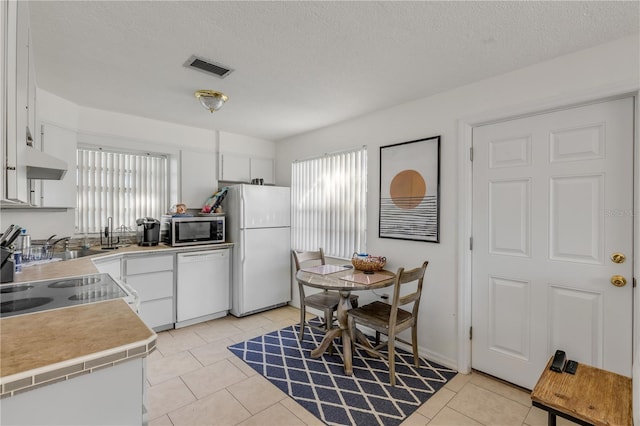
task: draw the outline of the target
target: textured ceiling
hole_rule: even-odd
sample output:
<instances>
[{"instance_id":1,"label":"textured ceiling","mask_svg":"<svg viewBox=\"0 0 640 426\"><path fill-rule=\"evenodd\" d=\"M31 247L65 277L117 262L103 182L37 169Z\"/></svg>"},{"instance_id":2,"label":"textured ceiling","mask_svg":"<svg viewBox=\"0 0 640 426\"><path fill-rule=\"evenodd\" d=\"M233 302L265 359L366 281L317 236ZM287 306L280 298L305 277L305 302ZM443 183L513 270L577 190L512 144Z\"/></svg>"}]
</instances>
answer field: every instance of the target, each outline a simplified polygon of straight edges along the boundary
<instances>
[{"instance_id":1,"label":"textured ceiling","mask_svg":"<svg viewBox=\"0 0 640 426\"><path fill-rule=\"evenodd\" d=\"M29 1L38 87L84 106L142 116L196 127L221 130L275 140L319 128L386 107L416 99L639 32L639 2L552 1L548 2L381 2L115 1ZM182 66L194 54L235 69L223 80ZM231 98L222 109L212 114L202 108L192 93L200 88L222 91Z\"/></svg>"}]
</instances>

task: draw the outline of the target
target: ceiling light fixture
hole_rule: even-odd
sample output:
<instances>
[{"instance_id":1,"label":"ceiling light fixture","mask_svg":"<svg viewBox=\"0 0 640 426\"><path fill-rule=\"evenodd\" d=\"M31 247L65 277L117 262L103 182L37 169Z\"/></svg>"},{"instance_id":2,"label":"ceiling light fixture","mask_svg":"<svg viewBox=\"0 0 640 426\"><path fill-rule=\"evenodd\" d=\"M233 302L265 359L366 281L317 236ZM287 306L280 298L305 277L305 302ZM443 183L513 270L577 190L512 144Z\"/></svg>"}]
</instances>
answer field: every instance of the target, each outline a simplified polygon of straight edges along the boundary
<instances>
[{"instance_id":1,"label":"ceiling light fixture","mask_svg":"<svg viewBox=\"0 0 640 426\"><path fill-rule=\"evenodd\" d=\"M208 90L199 90L195 92L196 99L198 98L203 107L207 109L212 113L216 111L222 107L224 103L228 100L228 96L220 92Z\"/></svg>"}]
</instances>

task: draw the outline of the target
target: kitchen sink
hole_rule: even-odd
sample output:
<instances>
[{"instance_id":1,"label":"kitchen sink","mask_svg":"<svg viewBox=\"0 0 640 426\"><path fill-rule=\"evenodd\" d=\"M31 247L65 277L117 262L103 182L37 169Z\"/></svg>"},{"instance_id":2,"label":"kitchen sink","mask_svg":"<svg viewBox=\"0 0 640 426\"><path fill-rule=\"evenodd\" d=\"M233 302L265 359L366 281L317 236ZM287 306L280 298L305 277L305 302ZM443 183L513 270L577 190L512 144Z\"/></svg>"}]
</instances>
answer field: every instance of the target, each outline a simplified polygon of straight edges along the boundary
<instances>
[{"instance_id":1,"label":"kitchen sink","mask_svg":"<svg viewBox=\"0 0 640 426\"><path fill-rule=\"evenodd\" d=\"M54 253L52 257L57 258L64 260L68 260L80 258L97 254L105 253L103 251L99 250L83 249L78 250L71 250L62 252Z\"/></svg>"}]
</instances>

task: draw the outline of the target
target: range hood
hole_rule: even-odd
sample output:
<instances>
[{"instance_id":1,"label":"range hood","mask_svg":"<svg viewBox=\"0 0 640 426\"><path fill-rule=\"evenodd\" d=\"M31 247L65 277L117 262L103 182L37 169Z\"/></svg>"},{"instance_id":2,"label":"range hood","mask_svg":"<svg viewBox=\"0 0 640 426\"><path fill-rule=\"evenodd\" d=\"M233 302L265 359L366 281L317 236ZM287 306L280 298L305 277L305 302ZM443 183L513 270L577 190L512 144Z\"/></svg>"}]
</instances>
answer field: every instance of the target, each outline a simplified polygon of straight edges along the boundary
<instances>
[{"instance_id":1,"label":"range hood","mask_svg":"<svg viewBox=\"0 0 640 426\"><path fill-rule=\"evenodd\" d=\"M27 175L28 179L61 180L66 174L68 167L66 162L43 152L27 144L25 156L25 160Z\"/></svg>"}]
</instances>

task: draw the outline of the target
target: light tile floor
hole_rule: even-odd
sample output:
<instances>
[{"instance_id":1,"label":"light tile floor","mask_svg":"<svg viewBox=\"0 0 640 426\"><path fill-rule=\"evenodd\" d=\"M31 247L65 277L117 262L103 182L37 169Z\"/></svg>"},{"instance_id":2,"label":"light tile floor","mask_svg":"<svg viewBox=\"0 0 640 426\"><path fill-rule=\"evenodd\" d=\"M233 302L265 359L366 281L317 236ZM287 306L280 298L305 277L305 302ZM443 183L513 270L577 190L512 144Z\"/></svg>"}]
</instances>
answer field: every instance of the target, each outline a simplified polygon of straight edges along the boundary
<instances>
[{"instance_id":1,"label":"light tile floor","mask_svg":"<svg viewBox=\"0 0 640 426\"><path fill-rule=\"evenodd\" d=\"M157 349L149 357L147 365L147 392L150 426L172 425L176 426L235 425L322 425L323 423L230 352L226 346L298 323L299 309L288 306L242 318L227 317L179 329L158 333ZM403 423L403 425L516 425L542 426L547 424L547 413L531 406L529 393L480 374L474 373L467 375L459 374L434 395ZM558 418L558 425L569 425L574 423Z\"/></svg>"}]
</instances>

